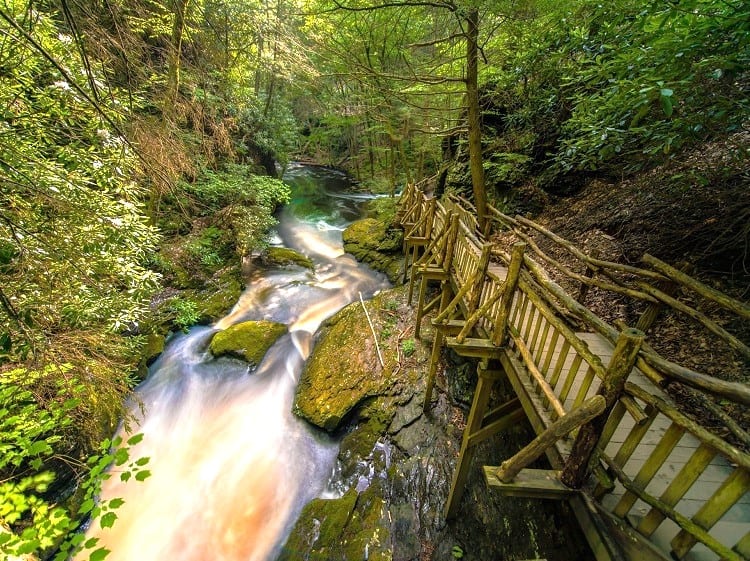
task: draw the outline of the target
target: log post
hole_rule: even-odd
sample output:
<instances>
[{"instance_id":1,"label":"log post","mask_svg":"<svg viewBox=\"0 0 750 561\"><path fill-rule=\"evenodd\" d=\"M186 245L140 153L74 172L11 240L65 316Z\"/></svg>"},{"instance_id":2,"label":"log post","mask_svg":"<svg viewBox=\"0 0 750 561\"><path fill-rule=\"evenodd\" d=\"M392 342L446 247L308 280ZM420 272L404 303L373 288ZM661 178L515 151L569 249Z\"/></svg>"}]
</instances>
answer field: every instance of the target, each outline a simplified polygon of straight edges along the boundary
<instances>
[{"instance_id":1,"label":"log post","mask_svg":"<svg viewBox=\"0 0 750 561\"><path fill-rule=\"evenodd\" d=\"M645 333L649 330L665 306L664 302L658 301L650 304L637 321L635 328ZM680 287L678 283L670 279L670 280L660 282L655 286L667 295L671 297L676 295ZM684 262L680 264L680 271L684 273L688 272L691 268L690 264Z\"/></svg>"},{"instance_id":2,"label":"log post","mask_svg":"<svg viewBox=\"0 0 750 561\"><path fill-rule=\"evenodd\" d=\"M600 395L594 395L574 410L560 417L530 443L512 457L502 463L496 471L497 478L504 483L510 483L518 473L545 452L549 447L576 428L589 421L604 411L606 404L605 398Z\"/></svg>"},{"instance_id":3,"label":"log post","mask_svg":"<svg viewBox=\"0 0 750 561\"><path fill-rule=\"evenodd\" d=\"M576 438L570 455L562 471L560 479L567 486L576 489L581 489L589 473L589 465L607 419L623 390L627 377L633 368L639 351L645 337L644 333L636 329L628 328L620 333L611 359L604 378L597 393L606 399L606 407L602 413L582 426Z\"/></svg>"},{"instance_id":4,"label":"log post","mask_svg":"<svg viewBox=\"0 0 750 561\"><path fill-rule=\"evenodd\" d=\"M522 242L517 242L512 247L510 261L503 290L503 294L497 318L495 322L495 328L492 337L492 343L498 347L505 343L508 337L507 327L514 294L516 290L523 260L523 256L526 248L526 244Z\"/></svg>"},{"instance_id":5,"label":"log post","mask_svg":"<svg viewBox=\"0 0 750 561\"><path fill-rule=\"evenodd\" d=\"M481 252L477 266L477 275L475 276L473 285L470 292L467 307L470 313L476 310L479 306L481 299L482 291L486 281L486 274L488 269L491 256L491 243L484 243L481 249Z\"/></svg>"},{"instance_id":6,"label":"log post","mask_svg":"<svg viewBox=\"0 0 750 561\"><path fill-rule=\"evenodd\" d=\"M578 295L576 299L580 304L584 305L585 300L587 293L589 289L589 285L583 282L582 281L579 291ZM586 262L586 269L584 272L584 276L588 278L592 278L596 273L596 269L592 266ZM600 253L597 249L593 249L590 254L590 258L597 259L600 257Z\"/></svg>"}]
</instances>

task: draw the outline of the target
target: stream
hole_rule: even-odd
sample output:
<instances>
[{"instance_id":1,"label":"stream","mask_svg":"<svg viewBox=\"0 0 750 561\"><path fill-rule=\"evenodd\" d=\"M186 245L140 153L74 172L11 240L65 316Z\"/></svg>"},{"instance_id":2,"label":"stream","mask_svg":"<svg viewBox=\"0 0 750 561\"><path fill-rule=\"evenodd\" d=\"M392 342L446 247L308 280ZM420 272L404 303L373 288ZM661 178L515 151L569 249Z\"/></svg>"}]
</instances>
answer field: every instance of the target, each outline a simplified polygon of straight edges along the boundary
<instances>
[{"instance_id":1,"label":"stream","mask_svg":"<svg viewBox=\"0 0 750 561\"><path fill-rule=\"evenodd\" d=\"M304 504L325 492L335 464L339 443L291 414L295 388L313 343L313 335L324 320L349 303L388 287L386 277L363 266L342 251L342 230L361 214L361 207L370 196L349 193L350 184L343 174L323 168L292 164L283 179L292 187L292 202L281 211L272 244L293 248L314 260L315 272L297 267L256 269L249 276L247 287L234 309L213 327L196 327L172 338L129 404L134 418L125 433L143 433L144 439L130 450L131 459L148 456L151 475L144 482L122 481L116 472L104 485L102 498L123 498L114 527L102 530L96 520L89 535L101 538L95 549L103 546L110 550L107 561L222 560L267 561L275 558ZM236 358L214 358L206 349L213 333L237 322L262 319L286 323L290 332L275 343L255 370Z\"/></svg>"}]
</instances>

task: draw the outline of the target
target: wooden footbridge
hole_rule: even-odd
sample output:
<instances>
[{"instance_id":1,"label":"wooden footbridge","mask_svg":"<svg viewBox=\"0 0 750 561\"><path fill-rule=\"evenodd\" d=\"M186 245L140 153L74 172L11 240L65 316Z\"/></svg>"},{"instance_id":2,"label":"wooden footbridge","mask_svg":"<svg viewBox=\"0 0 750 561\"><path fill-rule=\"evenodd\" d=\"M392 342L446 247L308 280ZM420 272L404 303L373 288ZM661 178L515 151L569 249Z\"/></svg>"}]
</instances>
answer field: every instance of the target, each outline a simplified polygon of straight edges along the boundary
<instances>
[{"instance_id":1,"label":"wooden footbridge","mask_svg":"<svg viewBox=\"0 0 750 561\"><path fill-rule=\"evenodd\" d=\"M478 360L478 379L445 513L449 518L456 514L477 444L527 418L538 437L516 455L495 466L483 466L487 484L501 494L568 500L598 560L745 560L750 559L750 438L744 427L722 409L722 404L750 405L750 387L743 383L725 382L662 358L648 345L645 335L663 311L675 310L715 337L723 352L734 353L740 361L750 361L750 348L690 303L702 298L742 321L750 319L750 307L703 284L653 257L645 256L643 268L597 259L537 224L522 217L511 218L492 208L488 223L494 231L479 232L475 211L466 200L449 196L439 201L425 195L419 186L409 186L402 195L398 218L404 229L405 281L409 278L411 303L418 287L416 337L428 312L435 330L424 408L429 408L443 347ZM606 290L641 303L642 314L632 329L619 321L611 326L583 305L589 289ZM680 385L681 392L724 426L726 439L709 431L679 409L664 390L669 385ZM580 274L540 249L542 240L575 257ZM512 386L516 396L505 403L490 403L493 385L501 381ZM526 466L545 453L551 469L531 469ZM428 282L440 282L438 295L428 301ZM579 287L575 296L564 290L558 282Z\"/></svg>"}]
</instances>

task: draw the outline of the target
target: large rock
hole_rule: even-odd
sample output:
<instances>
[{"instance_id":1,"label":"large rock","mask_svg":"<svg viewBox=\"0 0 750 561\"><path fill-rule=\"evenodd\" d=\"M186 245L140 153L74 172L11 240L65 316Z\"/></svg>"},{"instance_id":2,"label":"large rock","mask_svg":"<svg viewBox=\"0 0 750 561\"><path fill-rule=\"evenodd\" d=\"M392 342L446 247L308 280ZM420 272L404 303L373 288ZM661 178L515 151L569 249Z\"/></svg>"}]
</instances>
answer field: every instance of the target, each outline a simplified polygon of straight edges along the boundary
<instances>
[{"instance_id":1,"label":"large rock","mask_svg":"<svg viewBox=\"0 0 750 561\"><path fill-rule=\"evenodd\" d=\"M209 347L211 352L216 356L229 355L241 358L254 365L259 364L270 347L278 338L287 332L287 326L283 324L269 321L247 321L233 325L222 331L217 332L212 339Z\"/></svg>"},{"instance_id":2,"label":"large rock","mask_svg":"<svg viewBox=\"0 0 750 561\"><path fill-rule=\"evenodd\" d=\"M283 247L268 247L265 253L265 259L268 263L279 266L287 266L294 265L312 270L314 267L312 260L308 257L292 249Z\"/></svg>"},{"instance_id":3,"label":"large rock","mask_svg":"<svg viewBox=\"0 0 750 561\"><path fill-rule=\"evenodd\" d=\"M381 366L377 357L373 336L368 326L364 310L360 301L347 306L326 322L323 335L307 363L297 388L294 405L294 413L328 432L335 432L351 412L368 398L386 393L391 385L391 375L396 358L384 352L385 366ZM366 304L372 309L379 305L375 300Z\"/></svg>"},{"instance_id":4,"label":"large rock","mask_svg":"<svg viewBox=\"0 0 750 561\"><path fill-rule=\"evenodd\" d=\"M402 257L401 253L403 236L402 232L389 226L389 222L373 218L366 218L353 222L343 233L344 250L352 255L358 260L367 264L374 269L385 273L392 282L397 281L401 267Z\"/></svg>"}]
</instances>

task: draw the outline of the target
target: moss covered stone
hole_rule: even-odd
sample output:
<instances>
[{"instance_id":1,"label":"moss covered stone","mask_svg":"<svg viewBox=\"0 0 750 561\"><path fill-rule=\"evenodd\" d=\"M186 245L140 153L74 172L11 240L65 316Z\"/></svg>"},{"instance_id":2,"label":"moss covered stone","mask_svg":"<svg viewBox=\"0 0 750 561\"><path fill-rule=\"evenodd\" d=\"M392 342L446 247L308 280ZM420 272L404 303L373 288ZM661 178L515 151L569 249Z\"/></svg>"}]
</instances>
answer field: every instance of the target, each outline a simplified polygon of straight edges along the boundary
<instances>
[{"instance_id":1,"label":"moss covered stone","mask_svg":"<svg viewBox=\"0 0 750 561\"><path fill-rule=\"evenodd\" d=\"M259 364L272 344L281 336L287 332L287 326L283 324L269 321L247 321L232 326L215 334L210 343L210 350L216 356L229 355L241 358L255 365Z\"/></svg>"},{"instance_id":2,"label":"moss covered stone","mask_svg":"<svg viewBox=\"0 0 750 561\"><path fill-rule=\"evenodd\" d=\"M201 323L208 323L218 320L227 314L238 301L245 286L241 274L239 265L227 267L207 283L205 288L196 292L195 300L198 304L198 308Z\"/></svg>"},{"instance_id":3,"label":"moss covered stone","mask_svg":"<svg viewBox=\"0 0 750 561\"><path fill-rule=\"evenodd\" d=\"M270 247L266 250L265 257L269 263L281 266L295 265L312 270L314 267L312 260L308 257L292 249L280 247Z\"/></svg>"},{"instance_id":4,"label":"moss covered stone","mask_svg":"<svg viewBox=\"0 0 750 561\"><path fill-rule=\"evenodd\" d=\"M143 361L146 366L150 366L163 351L165 346L166 338L163 334L155 333L150 333L146 335L146 339L142 353Z\"/></svg>"},{"instance_id":5,"label":"moss covered stone","mask_svg":"<svg viewBox=\"0 0 750 561\"><path fill-rule=\"evenodd\" d=\"M330 319L324 327L324 333L307 363L298 386L294 406L295 413L313 424L330 432L336 431L354 408L368 398L386 393L392 383L392 373L395 357L386 354L385 368L371 358L375 355L375 344L371 333L367 327L367 321L361 304L357 302L346 307ZM377 307L373 302L367 305Z\"/></svg>"},{"instance_id":6,"label":"moss covered stone","mask_svg":"<svg viewBox=\"0 0 750 561\"><path fill-rule=\"evenodd\" d=\"M279 556L279 561L295 561L302 559L313 561L348 561L366 558L370 561L391 561L393 557L390 551L390 533L385 503L382 497L382 490L379 485L373 485L359 494L352 488L339 499L315 499L304 508L298 522Z\"/></svg>"},{"instance_id":7,"label":"moss covered stone","mask_svg":"<svg viewBox=\"0 0 750 561\"><path fill-rule=\"evenodd\" d=\"M374 218L366 218L352 223L343 233L344 250L360 261L369 265L374 269L385 273L392 282L398 278L401 265L402 232L389 226L387 221Z\"/></svg>"}]
</instances>

